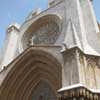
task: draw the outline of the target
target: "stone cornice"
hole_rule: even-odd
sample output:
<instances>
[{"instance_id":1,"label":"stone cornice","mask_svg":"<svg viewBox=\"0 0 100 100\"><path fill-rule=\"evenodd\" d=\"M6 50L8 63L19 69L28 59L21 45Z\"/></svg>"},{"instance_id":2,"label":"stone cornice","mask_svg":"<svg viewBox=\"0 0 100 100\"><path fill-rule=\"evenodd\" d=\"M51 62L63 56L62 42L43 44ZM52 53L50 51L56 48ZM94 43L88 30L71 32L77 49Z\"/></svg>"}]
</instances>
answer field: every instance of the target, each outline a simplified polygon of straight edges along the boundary
<instances>
[{"instance_id":1,"label":"stone cornice","mask_svg":"<svg viewBox=\"0 0 100 100\"><path fill-rule=\"evenodd\" d=\"M84 98L81 100L100 100L100 90L93 89L89 89L85 86L81 84L77 84L75 85L74 85L62 88L63 89L58 90L58 94L59 92L61 94L61 98L62 100L66 100L70 98L71 99L77 98L75 99Z\"/></svg>"}]
</instances>

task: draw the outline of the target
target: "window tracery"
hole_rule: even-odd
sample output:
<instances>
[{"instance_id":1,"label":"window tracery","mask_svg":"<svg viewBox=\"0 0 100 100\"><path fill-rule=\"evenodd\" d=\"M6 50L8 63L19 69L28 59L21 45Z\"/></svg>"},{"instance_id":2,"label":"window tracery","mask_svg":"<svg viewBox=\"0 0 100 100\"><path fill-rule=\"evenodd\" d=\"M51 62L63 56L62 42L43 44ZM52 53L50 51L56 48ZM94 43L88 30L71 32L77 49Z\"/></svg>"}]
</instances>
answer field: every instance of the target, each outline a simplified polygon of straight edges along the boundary
<instances>
[{"instance_id":1,"label":"window tracery","mask_svg":"<svg viewBox=\"0 0 100 100\"><path fill-rule=\"evenodd\" d=\"M31 34L28 45L39 44L54 44L52 43L56 42L57 39L59 34L59 28L57 24L53 22L49 22L51 23L47 23L47 24L40 27L39 29L32 33Z\"/></svg>"}]
</instances>

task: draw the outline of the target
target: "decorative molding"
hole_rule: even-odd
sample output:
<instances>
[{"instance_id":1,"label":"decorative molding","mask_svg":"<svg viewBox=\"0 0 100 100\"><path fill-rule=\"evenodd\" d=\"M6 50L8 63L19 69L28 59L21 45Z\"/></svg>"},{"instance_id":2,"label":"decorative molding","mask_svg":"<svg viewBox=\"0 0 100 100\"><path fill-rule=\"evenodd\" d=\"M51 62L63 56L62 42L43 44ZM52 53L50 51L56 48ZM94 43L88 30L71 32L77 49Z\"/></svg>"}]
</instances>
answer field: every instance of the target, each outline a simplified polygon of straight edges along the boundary
<instances>
[{"instance_id":1,"label":"decorative molding","mask_svg":"<svg viewBox=\"0 0 100 100\"><path fill-rule=\"evenodd\" d=\"M60 94L60 99L63 100L100 100L100 93L98 92L93 92L92 90L88 89L84 86L79 84L79 85L74 86L70 86L70 87L60 91L59 89L58 93Z\"/></svg>"}]
</instances>

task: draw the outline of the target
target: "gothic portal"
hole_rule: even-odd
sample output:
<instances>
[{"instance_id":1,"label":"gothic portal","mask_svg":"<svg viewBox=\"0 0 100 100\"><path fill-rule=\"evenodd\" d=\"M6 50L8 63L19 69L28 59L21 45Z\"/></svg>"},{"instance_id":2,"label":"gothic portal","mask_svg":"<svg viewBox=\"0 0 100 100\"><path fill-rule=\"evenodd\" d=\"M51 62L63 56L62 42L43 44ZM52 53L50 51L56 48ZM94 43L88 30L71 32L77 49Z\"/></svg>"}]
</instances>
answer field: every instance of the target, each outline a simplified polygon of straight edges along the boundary
<instances>
[{"instance_id":1,"label":"gothic portal","mask_svg":"<svg viewBox=\"0 0 100 100\"><path fill-rule=\"evenodd\" d=\"M45 82L41 82L35 87L36 89L33 93L33 100L52 100L50 99L55 100L57 99L55 94L52 90L49 84Z\"/></svg>"},{"instance_id":2,"label":"gothic portal","mask_svg":"<svg viewBox=\"0 0 100 100\"><path fill-rule=\"evenodd\" d=\"M0 100L59 100L96 100L100 100L100 77L99 79L100 73L100 29L94 14L92 0L48 0L48 8L44 11L39 11L39 10L31 12L22 25L14 24L9 25L7 31L6 38L4 46L2 55L0 61Z\"/></svg>"}]
</instances>

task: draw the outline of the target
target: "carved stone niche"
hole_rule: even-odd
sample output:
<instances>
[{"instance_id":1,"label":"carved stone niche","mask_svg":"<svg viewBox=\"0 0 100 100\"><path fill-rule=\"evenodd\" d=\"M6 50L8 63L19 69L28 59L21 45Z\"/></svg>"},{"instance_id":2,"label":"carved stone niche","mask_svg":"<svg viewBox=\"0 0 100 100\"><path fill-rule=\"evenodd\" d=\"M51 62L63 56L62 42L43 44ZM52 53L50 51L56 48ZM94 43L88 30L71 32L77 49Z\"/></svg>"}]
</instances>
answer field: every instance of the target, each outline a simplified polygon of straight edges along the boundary
<instances>
[{"instance_id":1,"label":"carved stone niche","mask_svg":"<svg viewBox=\"0 0 100 100\"><path fill-rule=\"evenodd\" d=\"M78 53L79 51L79 55L80 65L81 63L84 67L84 63L87 63L87 66L90 65L100 68L100 57L99 56L87 55L83 53L79 50Z\"/></svg>"},{"instance_id":2,"label":"carved stone niche","mask_svg":"<svg viewBox=\"0 0 100 100\"><path fill-rule=\"evenodd\" d=\"M98 68L100 68L100 58L98 58L97 61Z\"/></svg>"},{"instance_id":3,"label":"carved stone niche","mask_svg":"<svg viewBox=\"0 0 100 100\"><path fill-rule=\"evenodd\" d=\"M96 67L96 66L100 68L100 57L94 56L86 56L86 60L88 65L91 64Z\"/></svg>"}]
</instances>

